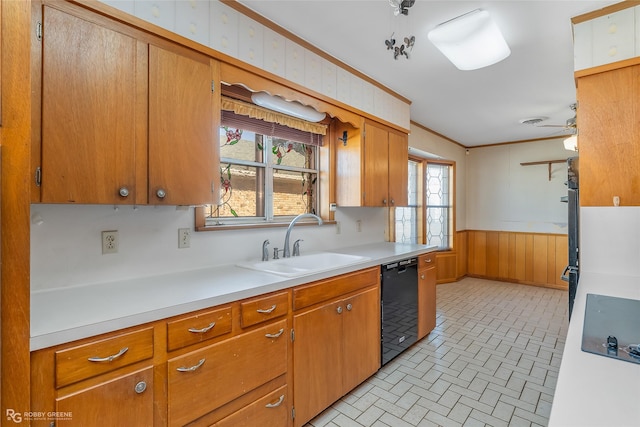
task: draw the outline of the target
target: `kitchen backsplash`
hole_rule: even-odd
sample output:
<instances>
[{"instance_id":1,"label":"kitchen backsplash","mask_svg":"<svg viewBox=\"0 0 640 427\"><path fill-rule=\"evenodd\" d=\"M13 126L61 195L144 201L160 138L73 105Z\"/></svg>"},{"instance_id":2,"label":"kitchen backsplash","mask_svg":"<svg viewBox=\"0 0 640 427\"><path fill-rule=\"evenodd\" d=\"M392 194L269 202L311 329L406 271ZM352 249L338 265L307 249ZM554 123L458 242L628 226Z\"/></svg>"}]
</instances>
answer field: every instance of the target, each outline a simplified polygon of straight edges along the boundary
<instances>
[{"instance_id":1,"label":"kitchen backsplash","mask_svg":"<svg viewBox=\"0 0 640 427\"><path fill-rule=\"evenodd\" d=\"M270 256L274 247L282 248L286 229L282 227L251 230L193 232L194 214L192 207L181 211L175 207L130 206L68 205L42 205L31 207L31 291L71 286L79 286L216 266L260 259L262 240L270 239ZM335 213L341 231L338 235L336 225L312 226L295 226L291 236L291 242L302 238L301 253L385 241L386 210L374 208L339 208ZM102 255L101 234L103 230L118 230L119 244L118 253ZM191 228L190 248L178 249L178 228ZM357 220L361 220L361 232L357 231Z\"/></svg>"},{"instance_id":2,"label":"kitchen backsplash","mask_svg":"<svg viewBox=\"0 0 640 427\"><path fill-rule=\"evenodd\" d=\"M580 265L581 271L618 275L635 276L640 277L640 207L581 207L580 212Z\"/></svg>"}]
</instances>

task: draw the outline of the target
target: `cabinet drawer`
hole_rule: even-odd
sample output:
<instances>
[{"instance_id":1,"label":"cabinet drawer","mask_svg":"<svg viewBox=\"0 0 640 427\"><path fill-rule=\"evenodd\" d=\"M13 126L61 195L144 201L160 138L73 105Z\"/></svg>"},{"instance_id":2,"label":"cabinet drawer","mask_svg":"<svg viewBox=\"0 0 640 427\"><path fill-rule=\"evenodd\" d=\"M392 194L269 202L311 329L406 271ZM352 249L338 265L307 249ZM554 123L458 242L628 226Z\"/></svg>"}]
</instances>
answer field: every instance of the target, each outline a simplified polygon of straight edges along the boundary
<instances>
[{"instance_id":1,"label":"cabinet drawer","mask_svg":"<svg viewBox=\"0 0 640 427\"><path fill-rule=\"evenodd\" d=\"M253 427L257 426L266 427L280 427L288 425L289 410L290 404L286 385L279 388L257 400L238 411L212 425L212 427Z\"/></svg>"},{"instance_id":2,"label":"cabinet drawer","mask_svg":"<svg viewBox=\"0 0 640 427\"><path fill-rule=\"evenodd\" d=\"M286 319L181 356L169 360L167 364L168 398L168 418L170 426L181 426L204 415L265 383L286 373L287 367L287 352L289 337Z\"/></svg>"},{"instance_id":3,"label":"cabinet drawer","mask_svg":"<svg viewBox=\"0 0 640 427\"><path fill-rule=\"evenodd\" d=\"M380 276L380 267L374 267L369 269L363 270L316 282L293 289L293 307L295 311L321 302L336 298L353 291L370 286L379 284Z\"/></svg>"},{"instance_id":4,"label":"cabinet drawer","mask_svg":"<svg viewBox=\"0 0 640 427\"><path fill-rule=\"evenodd\" d=\"M240 304L241 316L241 326L244 328L286 315L288 312L288 291L251 299Z\"/></svg>"},{"instance_id":5,"label":"cabinet drawer","mask_svg":"<svg viewBox=\"0 0 640 427\"><path fill-rule=\"evenodd\" d=\"M153 356L153 327L127 333L61 350L55 352L56 387L58 388L144 360L149 359Z\"/></svg>"},{"instance_id":6,"label":"cabinet drawer","mask_svg":"<svg viewBox=\"0 0 640 427\"><path fill-rule=\"evenodd\" d=\"M215 337L230 333L232 329L232 312L231 305L217 309L200 313L180 319L167 322L167 347L168 351L174 350L193 344L205 341Z\"/></svg>"},{"instance_id":7,"label":"cabinet drawer","mask_svg":"<svg viewBox=\"0 0 640 427\"><path fill-rule=\"evenodd\" d=\"M435 267L436 263L436 252L429 252L418 257L418 269L422 269L426 268Z\"/></svg>"}]
</instances>

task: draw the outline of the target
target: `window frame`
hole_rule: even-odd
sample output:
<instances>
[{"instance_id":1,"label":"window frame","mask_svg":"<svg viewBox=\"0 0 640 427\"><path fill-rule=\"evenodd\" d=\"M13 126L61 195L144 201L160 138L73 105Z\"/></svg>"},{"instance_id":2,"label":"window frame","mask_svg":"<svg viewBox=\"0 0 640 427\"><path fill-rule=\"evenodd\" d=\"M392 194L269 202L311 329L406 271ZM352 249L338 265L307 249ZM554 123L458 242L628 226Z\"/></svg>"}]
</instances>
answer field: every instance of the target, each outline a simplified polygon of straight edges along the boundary
<instances>
[{"instance_id":1,"label":"window frame","mask_svg":"<svg viewBox=\"0 0 640 427\"><path fill-rule=\"evenodd\" d=\"M449 166L451 169L451 180L450 184L451 204L449 207L451 217L450 222L450 244L448 248L437 248L439 252L456 251L456 162L447 160L440 159L409 156L409 161L418 163L418 177L417 188L418 196L417 205L406 206L411 208L415 208L417 212L417 244L427 244L427 235L428 231L427 216L426 191L425 185L428 164L436 164ZM396 242L398 237L396 234L396 209L392 209L390 222L393 237L392 241Z\"/></svg>"}]
</instances>

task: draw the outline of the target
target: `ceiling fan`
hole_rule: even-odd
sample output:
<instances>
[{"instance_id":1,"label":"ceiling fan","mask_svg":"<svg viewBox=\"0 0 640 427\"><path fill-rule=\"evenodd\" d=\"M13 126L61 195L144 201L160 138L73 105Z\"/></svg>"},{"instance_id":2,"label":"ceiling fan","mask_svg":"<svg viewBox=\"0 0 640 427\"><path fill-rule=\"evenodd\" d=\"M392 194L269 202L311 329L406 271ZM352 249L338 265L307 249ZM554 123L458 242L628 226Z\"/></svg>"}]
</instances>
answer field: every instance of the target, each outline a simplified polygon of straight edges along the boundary
<instances>
[{"instance_id":1,"label":"ceiling fan","mask_svg":"<svg viewBox=\"0 0 640 427\"><path fill-rule=\"evenodd\" d=\"M565 125L557 124L538 124L544 121L547 117L539 117L531 118L520 120L520 123L524 124L528 124L537 127L552 127L563 128L564 130L571 131L571 133L576 133L577 129L577 125L575 113L577 108L577 104L570 104L570 108L574 113L574 117L567 119Z\"/></svg>"}]
</instances>

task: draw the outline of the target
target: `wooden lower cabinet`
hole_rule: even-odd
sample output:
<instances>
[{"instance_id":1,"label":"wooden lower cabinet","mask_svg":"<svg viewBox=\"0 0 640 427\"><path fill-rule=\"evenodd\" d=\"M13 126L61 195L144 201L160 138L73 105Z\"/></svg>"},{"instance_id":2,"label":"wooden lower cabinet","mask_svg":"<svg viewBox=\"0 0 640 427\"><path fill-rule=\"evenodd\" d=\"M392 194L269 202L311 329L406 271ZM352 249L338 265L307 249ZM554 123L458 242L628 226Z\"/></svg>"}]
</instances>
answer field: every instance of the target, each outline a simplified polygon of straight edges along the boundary
<instances>
[{"instance_id":1,"label":"wooden lower cabinet","mask_svg":"<svg viewBox=\"0 0 640 427\"><path fill-rule=\"evenodd\" d=\"M57 398L55 407L56 417L47 421L54 422L59 427L114 426L129 426L150 427L154 425L153 366L130 373L95 386Z\"/></svg>"},{"instance_id":2,"label":"wooden lower cabinet","mask_svg":"<svg viewBox=\"0 0 640 427\"><path fill-rule=\"evenodd\" d=\"M282 320L178 357L173 358L167 361L168 401L168 426L181 426L193 421L271 380L287 372L288 333L287 320Z\"/></svg>"},{"instance_id":3,"label":"wooden lower cabinet","mask_svg":"<svg viewBox=\"0 0 640 427\"><path fill-rule=\"evenodd\" d=\"M282 386L238 411L213 424L212 427L284 427L289 425L290 415L290 408L288 391L287 386Z\"/></svg>"},{"instance_id":4,"label":"wooden lower cabinet","mask_svg":"<svg viewBox=\"0 0 640 427\"><path fill-rule=\"evenodd\" d=\"M418 338L419 340L425 337L435 328L436 322L436 281L437 271L435 261L426 268L424 268L422 262L418 271ZM418 259L423 262L424 257L431 256L435 259L435 253L422 256Z\"/></svg>"},{"instance_id":5,"label":"wooden lower cabinet","mask_svg":"<svg viewBox=\"0 0 640 427\"><path fill-rule=\"evenodd\" d=\"M293 326L295 334L293 349L294 405L295 411L294 426L301 426L359 384L368 378L380 368L380 292L379 284L342 297L324 301L317 305L293 314ZM317 286L333 286L330 281Z\"/></svg>"}]
</instances>

